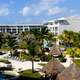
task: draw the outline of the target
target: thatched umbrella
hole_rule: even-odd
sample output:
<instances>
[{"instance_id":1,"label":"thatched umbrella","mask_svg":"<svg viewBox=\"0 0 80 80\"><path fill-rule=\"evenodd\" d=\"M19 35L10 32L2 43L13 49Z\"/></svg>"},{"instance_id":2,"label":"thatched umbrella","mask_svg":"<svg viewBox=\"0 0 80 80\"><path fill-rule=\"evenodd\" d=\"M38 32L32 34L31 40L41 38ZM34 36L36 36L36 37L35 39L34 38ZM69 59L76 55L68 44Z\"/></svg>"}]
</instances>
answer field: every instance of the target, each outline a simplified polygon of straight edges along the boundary
<instances>
[{"instance_id":1,"label":"thatched umbrella","mask_svg":"<svg viewBox=\"0 0 80 80\"><path fill-rule=\"evenodd\" d=\"M64 70L64 67L61 63L60 65L60 61L55 59L56 60L53 60L49 62L48 63L44 68L43 66L42 72L44 72L48 77L55 78L56 78L57 74ZM54 80L55 80L56 79L54 79Z\"/></svg>"},{"instance_id":2,"label":"thatched umbrella","mask_svg":"<svg viewBox=\"0 0 80 80\"><path fill-rule=\"evenodd\" d=\"M59 74L58 73L57 80L80 80L80 66L76 65L77 64L72 64L72 65L63 71Z\"/></svg>"},{"instance_id":3,"label":"thatched umbrella","mask_svg":"<svg viewBox=\"0 0 80 80\"><path fill-rule=\"evenodd\" d=\"M58 45L54 44L51 49L49 53L53 56L56 57L57 57L62 54L61 53L60 49Z\"/></svg>"}]
</instances>

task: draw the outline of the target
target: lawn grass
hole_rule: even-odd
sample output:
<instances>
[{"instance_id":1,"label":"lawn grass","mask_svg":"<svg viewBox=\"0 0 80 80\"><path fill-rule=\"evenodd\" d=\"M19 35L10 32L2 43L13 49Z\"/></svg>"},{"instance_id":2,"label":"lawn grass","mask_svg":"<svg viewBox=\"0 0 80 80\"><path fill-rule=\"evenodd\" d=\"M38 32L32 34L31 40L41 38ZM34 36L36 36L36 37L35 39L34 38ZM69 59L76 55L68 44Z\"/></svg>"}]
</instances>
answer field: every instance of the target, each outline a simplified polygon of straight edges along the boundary
<instances>
[{"instance_id":1,"label":"lawn grass","mask_svg":"<svg viewBox=\"0 0 80 80\"><path fill-rule=\"evenodd\" d=\"M32 78L37 78L37 79L41 77L41 75L37 72L32 73L32 70L30 69L28 70L27 70L20 72L20 76Z\"/></svg>"},{"instance_id":2,"label":"lawn grass","mask_svg":"<svg viewBox=\"0 0 80 80\"><path fill-rule=\"evenodd\" d=\"M74 60L74 63L80 67L80 59L76 59L78 60Z\"/></svg>"},{"instance_id":3,"label":"lawn grass","mask_svg":"<svg viewBox=\"0 0 80 80\"><path fill-rule=\"evenodd\" d=\"M2 62L6 64L10 64L12 62L7 61L9 60L4 59L0 59L0 62Z\"/></svg>"},{"instance_id":4,"label":"lawn grass","mask_svg":"<svg viewBox=\"0 0 80 80\"><path fill-rule=\"evenodd\" d=\"M0 51L9 51L11 49L0 49Z\"/></svg>"},{"instance_id":5,"label":"lawn grass","mask_svg":"<svg viewBox=\"0 0 80 80\"><path fill-rule=\"evenodd\" d=\"M45 66L46 66L47 63L38 63L38 65Z\"/></svg>"}]
</instances>

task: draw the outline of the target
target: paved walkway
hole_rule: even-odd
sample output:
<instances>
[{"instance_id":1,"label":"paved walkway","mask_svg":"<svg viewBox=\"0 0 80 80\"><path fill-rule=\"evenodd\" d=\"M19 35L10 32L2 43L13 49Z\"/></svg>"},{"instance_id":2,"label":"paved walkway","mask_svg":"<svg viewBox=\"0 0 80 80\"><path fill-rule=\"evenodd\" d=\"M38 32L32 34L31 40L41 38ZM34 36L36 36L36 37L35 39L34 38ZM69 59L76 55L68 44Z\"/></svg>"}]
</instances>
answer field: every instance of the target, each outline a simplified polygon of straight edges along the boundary
<instances>
[{"instance_id":1,"label":"paved walkway","mask_svg":"<svg viewBox=\"0 0 80 80\"><path fill-rule=\"evenodd\" d=\"M69 55L66 55L65 59L66 58L67 59L66 62L60 64L64 65L64 67L68 67L73 63L72 58L71 59Z\"/></svg>"},{"instance_id":2,"label":"paved walkway","mask_svg":"<svg viewBox=\"0 0 80 80\"><path fill-rule=\"evenodd\" d=\"M0 58L10 57L8 56L11 54L10 51L7 51L6 54L0 55Z\"/></svg>"},{"instance_id":3,"label":"paved walkway","mask_svg":"<svg viewBox=\"0 0 80 80\"><path fill-rule=\"evenodd\" d=\"M9 61L11 62L12 66L14 69L15 70L18 72L29 69L32 69L32 62L31 61L27 61L21 62L22 61L12 60L10 59ZM46 62L34 62L34 69L37 70L42 69L42 66L38 64L41 63L48 63Z\"/></svg>"}]
</instances>

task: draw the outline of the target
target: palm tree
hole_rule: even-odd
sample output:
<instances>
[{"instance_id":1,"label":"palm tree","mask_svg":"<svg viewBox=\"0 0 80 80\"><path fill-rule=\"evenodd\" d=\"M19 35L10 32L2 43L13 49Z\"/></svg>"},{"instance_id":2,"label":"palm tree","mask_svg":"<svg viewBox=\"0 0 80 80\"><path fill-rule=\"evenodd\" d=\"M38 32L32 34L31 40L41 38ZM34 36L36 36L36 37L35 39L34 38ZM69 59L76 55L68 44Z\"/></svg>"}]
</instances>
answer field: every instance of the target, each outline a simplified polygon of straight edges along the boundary
<instances>
[{"instance_id":1,"label":"palm tree","mask_svg":"<svg viewBox=\"0 0 80 80\"><path fill-rule=\"evenodd\" d=\"M10 48L14 48L17 44L16 38L10 35L10 36L7 37L7 41L8 45Z\"/></svg>"},{"instance_id":2,"label":"palm tree","mask_svg":"<svg viewBox=\"0 0 80 80\"><path fill-rule=\"evenodd\" d=\"M48 38L45 36L48 35L48 31L47 28L42 28L41 31L36 29L32 30L30 33L29 37L27 38L28 44L28 48L29 52L32 57L32 72L34 72L34 59L35 55L38 55L38 53L40 50L40 48L42 52L39 53L43 53L43 46L42 48L43 44L43 39L44 39ZM38 52L36 49L37 45L38 47ZM29 40L28 41L28 39L29 39Z\"/></svg>"},{"instance_id":3,"label":"palm tree","mask_svg":"<svg viewBox=\"0 0 80 80\"><path fill-rule=\"evenodd\" d=\"M29 43L31 44L28 44L28 47L29 53L32 57L32 72L34 72L34 57L36 56L38 52L36 50L37 45L35 41L36 40L34 40Z\"/></svg>"},{"instance_id":4,"label":"palm tree","mask_svg":"<svg viewBox=\"0 0 80 80\"><path fill-rule=\"evenodd\" d=\"M42 28L41 29L41 30L36 29L32 30L29 32L23 32L21 35L22 40L21 38L21 40L25 41L27 44L27 49L28 49L30 54L32 57L32 72L34 72L34 57L37 55L39 55L40 58L42 52L42 55L44 53L43 50L43 41L44 39L48 40L49 39L48 34L49 30L45 27L44 27ZM51 37L51 36L50 35L50 37Z\"/></svg>"},{"instance_id":5,"label":"palm tree","mask_svg":"<svg viewBox=\"0 0 80 80\"><path fill-rule=\"evenodd\" d=\"M4 34L5 33L0 32L0 50L3 43L4 44L6 40Z\"/></svg>"},{"instance_id":6,"label":"palm tree","mask_svg":"<svg viewBox=\"0 0 80 80\"><path fill-rule=\"evenodd\" d=\"M6 42L8 46L11 51L11 55L13 53L13 49L16 48L17 44L17 41L15 36L14 38L11 34L6 37L7 41Z\"/></svg>"}]
</instances>

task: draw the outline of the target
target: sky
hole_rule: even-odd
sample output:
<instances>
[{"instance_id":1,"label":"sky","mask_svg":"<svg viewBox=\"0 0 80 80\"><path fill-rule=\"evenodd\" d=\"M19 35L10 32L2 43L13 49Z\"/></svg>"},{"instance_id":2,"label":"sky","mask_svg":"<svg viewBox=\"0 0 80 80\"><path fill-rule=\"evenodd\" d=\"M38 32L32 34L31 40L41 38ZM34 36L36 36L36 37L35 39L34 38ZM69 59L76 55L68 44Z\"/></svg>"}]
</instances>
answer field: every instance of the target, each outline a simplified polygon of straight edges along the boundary
<instances>
[{"instance_id":1,"label":"sky","mask_svg":"<svg viewBox=\"0 0 80 80\"><path fill-rule=\"evenodd\" d=\"M46 22L46 21L55 19L63 17L74 16L80 16L80 0L0 0L0 24L14 24L18 23L33 24L37 24L41 23L39 24Z\"/></svg>"}]
</instances>

